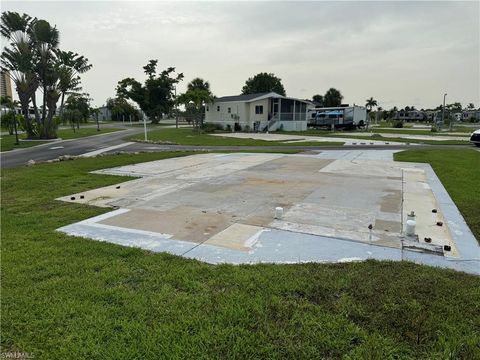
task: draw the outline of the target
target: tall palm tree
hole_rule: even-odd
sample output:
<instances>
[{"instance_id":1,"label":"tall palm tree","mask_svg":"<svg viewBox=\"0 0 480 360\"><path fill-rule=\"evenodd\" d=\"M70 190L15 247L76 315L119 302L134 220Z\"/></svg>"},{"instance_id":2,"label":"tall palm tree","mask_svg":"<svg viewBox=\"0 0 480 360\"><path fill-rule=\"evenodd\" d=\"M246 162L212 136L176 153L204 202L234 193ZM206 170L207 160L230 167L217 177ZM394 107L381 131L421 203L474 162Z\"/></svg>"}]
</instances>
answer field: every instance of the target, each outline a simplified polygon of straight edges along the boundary
<instances>
[{"instance_id":1,"label":"tall palm tree","mask_svg":"<svg viewBox=\"0 0 480 360\"><path fill-rule=\"evenodd\" d=\"M74 52L68 51L56 50L57 65L59 73L59 81L58 88L61 93L60 114L63 114L65 94L70 91L78 92L81 90L80 83L80 77L79 75L91 69L92 65L88 63L88 59Z\"/></svg>"},{"instance_id":2,"label":"tall palm tree","mask_svg":"<svg viewBox=\"0 0 480 360\"><path fill-rule=\"evenodd\" d=\"M24 118L25 128L28 137L33 137L37 134L35 128L29 118L28 112L30 101L35 98L35 93L38 87L38 81L33 64L34 55L31 45L30 36L28 32L30 26L33 21L31 17L25 14L21 15L15 12L3 12L0 18L0 34L10 42L11 47L4 49L1 55L1 60L0 64L1 70L10 76L15 86L18 95Z\"/></svg>"},{"instance_id":3,"label":"tall palm tree","mask_svg":"<svg viewBox=\"0 0 480 360\"><path fill-rule=\"evenodd\" d=\"M202 128L203 122L203 111L205 104L213 102L214 97L210 92L204 89L192 89L187 91L179 96L177 100L179 104L183 104L188 109L194 110L195 117L194 126L198 129Z\"/></svg>"},{"instance_id":4,"label":"tall palm tree","mask_svg":"<svg viewBox=\"0 0 480 360\"><path fill-rule=\"evenodd\" d=\"M209 82L197 77L198 78L194 78L187 86L187 90L195 90L193 89L205 90L209 92L210 92L210 86Z\"/></svg>"},{"instance_id":5,"label":"tall palm tree","mask_svg":"<svg viewBox=\"0 0 480 360\"><path fill-rule=\"evenodd\" d=\"M41 90L43 94L40 138L52 138L56 136L55 126L52 119L56 109L56 104L61 94L56 87L59 77L57 69L55 51L58 47L59 43L59 30L54 26L52 27L47 21L43 20L34 19L28 30L29 31L36 57L35 66L35 71L41 85Z\"/></svg>"},{"instance_id":6,"label":"tall palm tree","mask_svg":"<svg viewBox=\"0 0 480 360\"><path fill-rule=\"evenodd\" d=\"M378 105L376 100L373 99L373 97L369 98L371 99L366 100L366 107L368 112L372 111L373 107L376 107Z\"/></svg>"}]
</instances>

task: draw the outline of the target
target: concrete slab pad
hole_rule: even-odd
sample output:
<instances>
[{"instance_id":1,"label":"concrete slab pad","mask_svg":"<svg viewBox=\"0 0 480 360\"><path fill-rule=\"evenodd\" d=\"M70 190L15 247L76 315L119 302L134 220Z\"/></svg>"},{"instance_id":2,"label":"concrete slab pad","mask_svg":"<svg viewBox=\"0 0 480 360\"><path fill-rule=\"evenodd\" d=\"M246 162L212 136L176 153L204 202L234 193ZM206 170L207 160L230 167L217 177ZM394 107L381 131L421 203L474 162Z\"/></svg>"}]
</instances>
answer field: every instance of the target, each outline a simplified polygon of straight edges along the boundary
<instances>
[{"instance_id":1,"label":"concrete slab pad","mask_svg":"<svg viewBox=\"0 0 480 360\"><path fill-rule=\"evenodd\" d=\"M58 200L115 208L121 208L106 214L58 229L68 234L156 251L163 251L214 263L229 262L234 263L328 261L349 261L369 258L396 259L408 258L414 261L473 272L476 264L480 268L480 252L476 240L430 166L423 164L393 162L393 151L323 151L317 154L300 155L268 154L203 154L101 170L94 173L134 176L138 178L115 185L63 197ZM403 228L406 221L406 213L412 210L417 214L417 241L405 237ZM437 249L444 245L450 245L452 250L444 254L424 254L425 250ZM274 213L277 206L284 208L284 218L274 219ZM419 248L415 251L405 248L405 244ZM425 237L432 238L431 243L424 242ZM436 226L437 221L443 221L443 226Z\"/></svg>"}]
</instances>

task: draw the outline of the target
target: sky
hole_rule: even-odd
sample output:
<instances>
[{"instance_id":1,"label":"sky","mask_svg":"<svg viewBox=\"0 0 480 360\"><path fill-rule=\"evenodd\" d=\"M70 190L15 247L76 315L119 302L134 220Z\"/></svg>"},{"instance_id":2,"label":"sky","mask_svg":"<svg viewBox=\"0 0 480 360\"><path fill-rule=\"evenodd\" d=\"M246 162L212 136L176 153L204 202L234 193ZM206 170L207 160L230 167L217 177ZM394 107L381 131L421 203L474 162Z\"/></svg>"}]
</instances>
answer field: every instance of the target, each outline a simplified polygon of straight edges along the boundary
<instances>
[{"instance_id":1,"label":"sky","mask_svg":"<svg viewBox=\"0 0 480 360\"><path fill-rule=\"evenodd\" d=\"M158 71L171 66L186 76L177 89L182 93L191 79L200 77L210 82L214 96L239 95L246 80L259 72L270 72L281 78L288 96L306 99L316 94L323 94L331 87L339 89L344 96L344 103L364 105L371 96L384 108L411 106L422 108L436 107L443 102L443 94L447 93L447 103L458 101L465 105L472 102L480 107L480 2L435 2L340 1L334 2L139 2L83 1L27 2L1 1L1 11L15 11L44 19L57 26L60 32L60 47L64 50L71 50L87 57L93 65L92 70L82 76L83 90L91 95L94 105L99 106L114 95L117 82L128 76L144 81L143 66L151 59L158 59Z\"/></svg>"}]
</instances>

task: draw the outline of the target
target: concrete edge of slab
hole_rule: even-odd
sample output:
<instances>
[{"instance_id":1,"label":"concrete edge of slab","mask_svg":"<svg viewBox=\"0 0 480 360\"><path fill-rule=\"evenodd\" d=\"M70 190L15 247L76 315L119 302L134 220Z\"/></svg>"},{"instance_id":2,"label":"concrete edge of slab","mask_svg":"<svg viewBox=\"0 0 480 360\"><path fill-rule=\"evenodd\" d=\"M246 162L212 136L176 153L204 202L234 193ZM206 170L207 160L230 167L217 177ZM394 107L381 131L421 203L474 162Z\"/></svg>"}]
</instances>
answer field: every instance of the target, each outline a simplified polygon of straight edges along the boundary
<instances>
[{"instance_id":1,"label":"concrete edge of slab","mask_svg":"<svg viewBox=\"0 0 480 360\"><path fill-rule=\"evenodd\" d=\"M418 164L425 170L428 182L450 229L451 235L458 250L459 254L459 260L466 261L479 261L478 265L480 269L480 245L465 221L459 210L436 174L430 164Z\"/></svg>"}]
</instances>

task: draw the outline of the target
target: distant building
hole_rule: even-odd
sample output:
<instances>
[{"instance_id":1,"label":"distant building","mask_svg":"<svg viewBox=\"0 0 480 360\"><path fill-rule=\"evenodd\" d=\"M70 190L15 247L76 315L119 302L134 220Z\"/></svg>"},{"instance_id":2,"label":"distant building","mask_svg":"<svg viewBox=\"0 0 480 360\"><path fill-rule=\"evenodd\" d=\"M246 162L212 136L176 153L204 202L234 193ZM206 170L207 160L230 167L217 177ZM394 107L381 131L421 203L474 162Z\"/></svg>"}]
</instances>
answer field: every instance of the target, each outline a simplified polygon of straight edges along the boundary
<instances>
[{"instance_id":1,"label":"distant building","mask_svg":"<svg viewBox=\"0 0 480 360\"><path fill-rule=\"evenodd\" d=\"M109 110L107 106L102 106L98 108L97 108L99 112L98 115L98 120L103 121L108 121L112 120L112 114L111 110Z\"/></svg>"},{"instance_id":2,"label":"distant building","mask_svg":"<svg viewBox=\"0 0 480 360\"><path fill-rule=\"evenodd\" d=\"M205 123L212 123L221 125L225 128L229 127L233 130L267 131L274 131L281 128L286 131L303 131L307 129L307 106L312 104L310 101L282 96L274 92L263 93L233 96L228 96L217 98L211 103L206 105L205 118Z\"/></svg>"},{"instance_id":3,"label":"distant building","mask_svg":"<svg viewBox=\"0 0 480 360\"><path fill-rule=\"evenodd\" d=\"M0 94L3 98L7 96L13 99L12 93L12 89L10 76L6 73L4 72L0 72Z\"/></svg>"},{"instance_id":4,"label":"distant building","mask_svg":"<svg viewBox=\"0 0 480 360\"><path fill-rule=\"evenodd\" d=\"M398 111L397 111L394 117L395 120L412 121L425 121L429 119L429 115L424 111L416 110L410 110L408 111L402 110Z\"/></svg>"},{"instance_id":5,"label":"distant building","mask_svg":"<svg viewBox=\"0 0 480 360\"><path fill-rule=\"evenodd\" d=\"M476 121L474 122L480 121L480 109L470 109L468 110L464 110L461 115L461 120L464 121L472 121L470 120Z\"/></svg>"}]
</instances>

